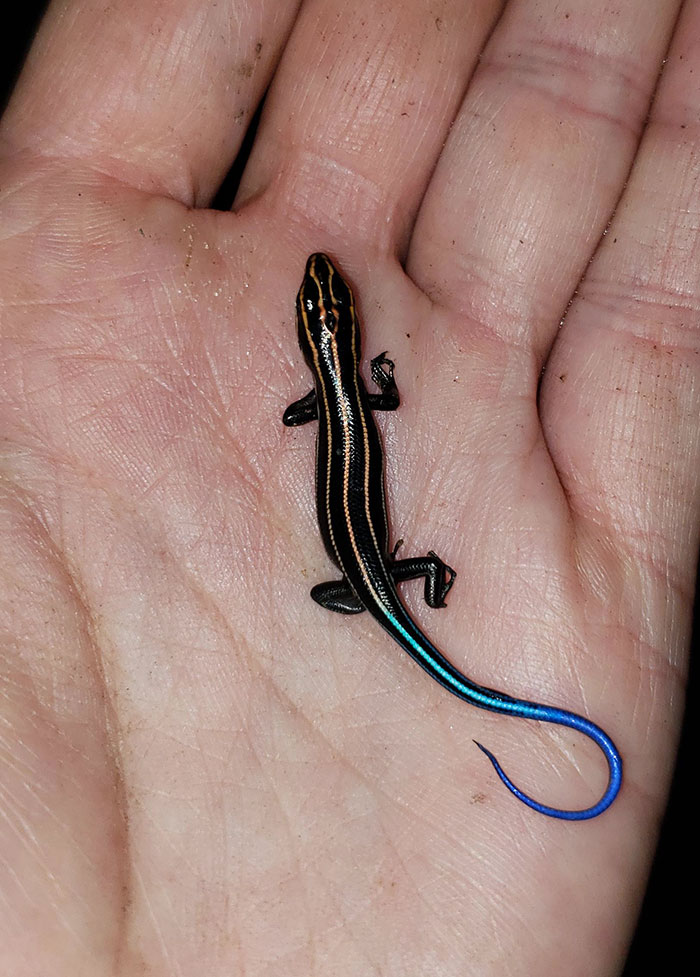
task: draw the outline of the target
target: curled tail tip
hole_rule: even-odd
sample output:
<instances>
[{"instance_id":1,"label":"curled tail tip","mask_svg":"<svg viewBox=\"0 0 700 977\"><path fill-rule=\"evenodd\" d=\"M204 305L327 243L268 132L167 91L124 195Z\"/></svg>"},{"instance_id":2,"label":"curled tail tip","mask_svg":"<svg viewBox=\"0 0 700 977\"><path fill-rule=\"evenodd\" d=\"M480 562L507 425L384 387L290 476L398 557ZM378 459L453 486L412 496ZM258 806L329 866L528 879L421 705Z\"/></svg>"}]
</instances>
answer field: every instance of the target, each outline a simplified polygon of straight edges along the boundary
<instances>
[{"instance_id":1,"label":"curled tail tip","mask_svg":"<svg viewBox=\"0 0 700 977\"><path fill-rule=\"evenodd\" d=\"M487 756L496 770L500 770L500 766L496 758L492 752L476 740L473 740L474 744Z\"/></svg>"},{"instance_id":2,"label":"curled tail tip","mask_svg":"<svg viewBox=\"0 0 700 977\"><path fill-rule=\"evenodd\" d=\"M598 816L612 804L620 790L622 779L622 761L614 746L612 746L612 756L605 750L608 760L610 775L608 786L603 796L598 803L586 809L570 810L555 808L539 803L519 789L509 778L505 773L493 753L477 741L473 740L475 744L489 759L500 779L510 792L524 804L537 812L554 819L573 821L580 821L589 820Z\"/></svg>"}]
</instances>

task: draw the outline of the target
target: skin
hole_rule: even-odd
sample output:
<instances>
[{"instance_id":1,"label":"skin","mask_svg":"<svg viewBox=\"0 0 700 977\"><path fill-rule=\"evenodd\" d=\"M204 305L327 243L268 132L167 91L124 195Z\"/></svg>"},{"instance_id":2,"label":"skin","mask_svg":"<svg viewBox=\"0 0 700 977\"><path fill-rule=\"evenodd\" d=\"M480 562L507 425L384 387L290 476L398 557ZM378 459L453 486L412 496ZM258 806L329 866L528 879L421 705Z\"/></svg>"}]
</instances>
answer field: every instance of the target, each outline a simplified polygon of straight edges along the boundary
<instances>
[{"instance_id":1,"label":"skin","mask_svg":"<svg viewBox=\"0 0 700 977\"><path fill-rule=\"evenodd\" d=\"M615 975L623 965L663 814L681 717L697 545L700 399L698 125L700 102L700 3L652 2L393 2L324 0L202 4L199 0L84 2L51 7L2 123L1 139L0 354L2 666L0 670L0 972L20 977L351 975ZM471 710L432 683L369 619L332 616L309 600L310 586L334 575L316 530L313 503L313 424L293 432L282 427L281 411L310 386L293 324L294 299L309 252L333 254L357 291L366 357L389 350L402 396L400 411L383 417L391 523L407 557L433 548L459 573L444 611L424 608L419 583L401 588L417 619L449 658L476 681L586 714L613 736L625 759L624 789L608 813L582 826L545 820L509 796L471 739L491 747L517 784L547 803L575 807L594 802L606 782L601 754L583 736ZM238 150L252 111L269 84L267 105L232 213L206 210Z\"/></svg>"}]
</instances>

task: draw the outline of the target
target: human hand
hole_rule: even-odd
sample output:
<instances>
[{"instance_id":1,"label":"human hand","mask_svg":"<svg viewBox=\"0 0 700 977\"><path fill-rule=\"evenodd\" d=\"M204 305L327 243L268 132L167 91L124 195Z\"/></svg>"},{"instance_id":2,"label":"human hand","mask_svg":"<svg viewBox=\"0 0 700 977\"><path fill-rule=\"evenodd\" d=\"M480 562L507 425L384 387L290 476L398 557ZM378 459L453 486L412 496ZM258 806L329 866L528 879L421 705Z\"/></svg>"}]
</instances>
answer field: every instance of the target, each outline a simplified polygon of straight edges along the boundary
<instances>
[{"instance_id":1,"label":"human hand","mask_svg":"<svg viewBox=\"0 0 700 977\"><path fill-rule=\"evenodd\" d=\"M1 882L6 913L0 972L16 975L396 975L612 974L624 956L663 808L679 723L697 539L698 403L696 129L700 10L686 4L643 138L642 131L679 4L506 5L447 3L311 3L204 4L178 1L52 7L3 123L1 264L4 602ZM413 613L448 658L478 682L586 714L612 735L626 760L623 792L605 816L581 826L553 822L523 808L506 792L471 739L492 747L516 782L545 803L585 807L601 793L606 773L599 752L579 735L471 710L431 683L367 617L331 617L307 597L311 585L332 576L312 512L313 429L284 430L280 411L310 384L296 342L292 309L307 253L331 252L356 287L367 358L388 348L403 398L398 414L383 417L391 523L408 556L434 549L459 572L446 611L426 611L415 586L401 588ZM270 81L266 108L232 214L206 210Z\"/></svg>"}]
</instances>

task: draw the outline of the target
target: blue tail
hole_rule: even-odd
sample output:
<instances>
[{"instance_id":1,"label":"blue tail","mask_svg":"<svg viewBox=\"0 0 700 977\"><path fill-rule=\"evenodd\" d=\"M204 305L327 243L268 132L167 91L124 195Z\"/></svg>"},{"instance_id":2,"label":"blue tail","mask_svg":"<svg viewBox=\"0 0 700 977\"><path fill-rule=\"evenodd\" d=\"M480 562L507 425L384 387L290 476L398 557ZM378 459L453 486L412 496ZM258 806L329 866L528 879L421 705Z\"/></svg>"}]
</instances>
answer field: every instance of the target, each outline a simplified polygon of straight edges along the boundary
<instances>
[{"instance_id":1,"label":"blue tail","mask_svg":"<svg viewBox=\"0 0 700 977\"><path fill-rule=\"evenodd\" d=\"M599 746L606 758L609 770L609 781L605 792L598 802L589 808L578 810L565 810L541 804L520 790L506 775L495 756L481 744L474 741L481 751L488 757L501 780L510 791L522 802L537 812L550 817L572 821L588 820L597 816L607 809L615 799L620 789L622 781L622 762L619 752L610 738L601 728L583 717L567 711L543 706L538 706L536 719L572 728L585 734ZM518 714L517 709L513 709L513 714ZM523 702L526 707L532 704Z\"/></svg>"},{"instance_id":2,"label":"blue tail","mask_svg":"<svg viewBox=\"0 0 700 977\"><path fill-rule=\"evenodd\" d=\"M612 740L602 729L587 719L573 712L512 696L474 683L446 659L420 629L410 616L394 591L391 607L388 600L384 605L367 604L367 609L417 663L443 688L467 703L498 714L551 723L574 729L592 739L602 751L608 763L609 777L607 788L598 802L589 808L577 810L565 810L541 804L520 790L506 775L494 755L480 743L474 741L491 762L502 782L519 800L538 813L554 818L572 821L582 821L596 817L611 805L619 792L622 782L622 759ZM388 576L386 586L389 593L393 588L393 584Z\"/></svg>"}]
</instances>

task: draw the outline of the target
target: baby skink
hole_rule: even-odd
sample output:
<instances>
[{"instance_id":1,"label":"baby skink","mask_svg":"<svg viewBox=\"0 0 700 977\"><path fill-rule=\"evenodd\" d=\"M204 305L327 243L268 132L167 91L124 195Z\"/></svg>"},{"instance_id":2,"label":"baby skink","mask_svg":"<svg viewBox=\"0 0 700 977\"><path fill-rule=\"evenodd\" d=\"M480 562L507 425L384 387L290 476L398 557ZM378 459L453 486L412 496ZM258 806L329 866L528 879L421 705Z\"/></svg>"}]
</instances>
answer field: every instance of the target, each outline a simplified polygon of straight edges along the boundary
<instances>
[{"instance_id":1,"label":"baby skink","mask_svg":"<svg viewBox=\"0 0 700 977\"><path fill-rule=\"evenodd\" d=\"M488 757L501 780L519 800L541 814L565 820L586 820L598 816L610 806L622 787L622 760L613 742L599 726L572 712L525 700L473 683L447 660L412 619L397 593L396 582L424 576L426 602L433 607L442 607L456 573L433 553L415 559L396 559L397 546L390 552L385 498L383 446L371 411L397 409L399 396L393 374L394 364L382 354L371 361L371 375L380 393L368 393L360 374L360 332L352 290L329 258L318 252L309 257L297 301L298 342L314 378L314 389L286 409L282 421L289 427L319 420L316 461L316 501L320 532L329 556L343 574L341 580L315 585L310 594L321 606L349 615L367 610L392 637L438 683L465 702L490 711L557 724L582 732L599 746L608 762L609 780L603 796L593 806L579 810L564 810L538 803L513 784L489 749L475 743Z\"/></svg>"}]
</instances>

